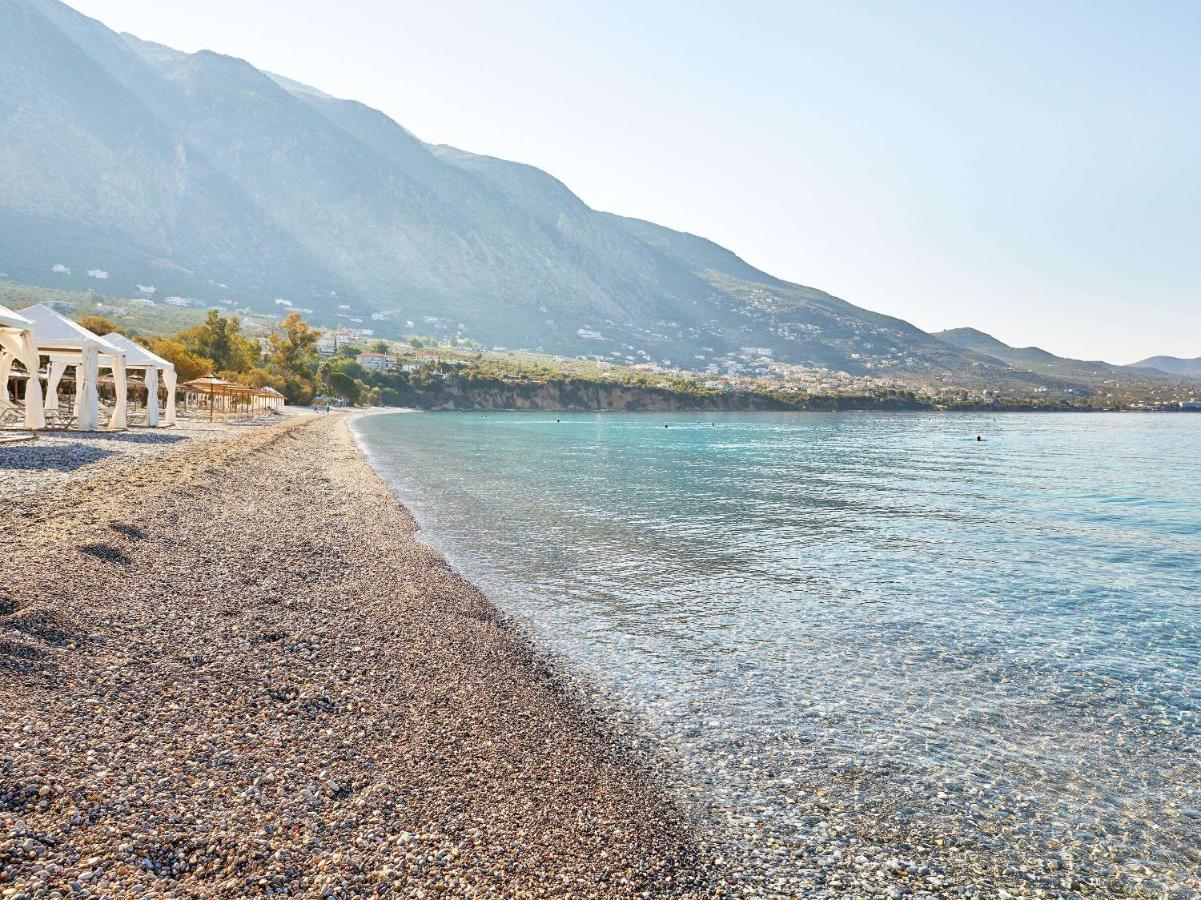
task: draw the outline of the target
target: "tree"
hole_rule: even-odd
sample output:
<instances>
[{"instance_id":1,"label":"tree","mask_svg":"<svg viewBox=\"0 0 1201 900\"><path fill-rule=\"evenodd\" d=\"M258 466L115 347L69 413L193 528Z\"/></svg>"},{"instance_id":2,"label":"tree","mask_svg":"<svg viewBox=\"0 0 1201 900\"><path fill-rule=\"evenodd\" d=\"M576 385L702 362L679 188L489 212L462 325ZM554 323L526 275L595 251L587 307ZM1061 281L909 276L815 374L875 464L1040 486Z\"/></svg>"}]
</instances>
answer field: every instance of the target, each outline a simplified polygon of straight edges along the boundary
<instances>
[{"instance_id":1,"label":"tree","mask_svg":"<svg viewBox=\"0 0 1201 900\"><path fill-rule=\"evenodd\" d=\"M263 355L258 340L243 333L239 316L233 315L226 322L226 335L229 347L228 363L230 368L239 372L246 372L261 365Z\"/></svg>"},{"instance_id":2,"label":"tree","mask_svg":"<svg viewBox=\"0 0 1201 900\"><path fill-rule=\"evenodd\" d=\"M311 377L286 376L284 380L284 386L281 390L290 404L306 405L311 402L315 393L315 384Z\"/></svg>"},{"instance_id":3,"label":"tree","mask_svg":"<svg viewBox=\"0 0 1201 900\"><path fill-rule=\"evenodd\" d=\"M283 393L286 383L285 377L261 367L257 367L241 374L240 380L245 384L255 387L271 387Z\"/></svg>"},{"instance_id":4,"label":"tree","mask_svg":"<svg viewBox=\"0 0 1201 900\"><path fill-rule=\"evenodd\" d=\"M380 399L380 388L368 384L360 380L356 379L355 383L358 390L358 401L361 405L368 406L375 406L379 405Z\"/></svg>"},{"instance_id":5,"label":"tree","mask_svg":"<svg viewBox=\"0 0 1201 900\"><path fill-rule=\"evenodd\" d=\"M387 354L389 351L389 344L385 341L381 340L376 342L372 347L373 352L381 354Z\"/></svg>"},{"instance_id":6,"label":"tree","mask_svg":"<svg viewBox=\"0 0 1201 900\"><path fill-rule=\"evenodd\" d=\"M154 353L170 362L174 365L177 377L180 382L188 381L212 373L214 369L214 362L210 359L195 355L180 341L169 338L157 338L146 341L146 346Z\"/></svg>"},{"instance_id":7,"label":"tree","mask_svg":"<svg viewBox=\"0 0 1201 900\"><path fill-rule=\"evenodd\" d=\"M356 402L359 397L361 383L342 372L336 371L330 374L329 383L330 390L337 396L343 397L352 403Z\"/></svg>"},{"instance_id":8,"label":"tree","mask_svg":"<svg viewBox=\"0 0 1201 900\"><path fill-rule=\"evenodd\" d=\"M105 317L96 315L84 315L77 320L78 324L97 335L103 336L115 332L124 335L126 331Z\"/></svg>"},{"instance_id":9,"label":"tree","mask_svg":"<svg viewBox=\"0 0 1201 900\"><path fill-rule=\"evenodd\" d=\"M203 323L184 329L177 334L176 339L182 343L195 355L211 359L217 369L235 372L246 371L258 365L260 354L257 343L242 333L240 320L236 315L225 318L215 309L209 310Z\"/></svg>"},{"instance_id":10,"label":"tree","mask_svg":"<svg viewBox=\"0 0 1201 900\"><path fill-rule=\"evenodd\" d=\"M316 345L321 332L306 323L300 313L292 312L269 334L269 363L282 374L297 377L312 377L312 368L316 354Z\"/></svg>"},{"instance_id":11,"label":"tree","mask_svg":"<svg viewBox=\"0 0 1201 900\"><path fill-rule=\"evenodd\" d=\"M176 339L195 355L211 359L219 368L226 368L227 344L225 337L225 322L216 310L210 310L207 314L204 322L181 330L176 335Z\"/></svg>"},{"instance_id":12,"label":"tree","mask_svg":"<svg viewBox=\"0 0 1201 900\"><path fill-rule=\"evenodd\" d=\"M289 402L296 404L308 404L316 392L316 345L321 332L306 323L300 313L292 312L268 335L268 368L285 379L282 391Z\"/></svg>"},{"instance_id":13,"label":"tree","mask_svg":"<svg viewBox=\"0 0 1201 900\"><path fill-rule=\"evenodd\" d=\"M355 359L336 358L329 363L331 371L343 373L354 379L361 379L366 377L364 370Z\"/></svg>"}]
</instances>

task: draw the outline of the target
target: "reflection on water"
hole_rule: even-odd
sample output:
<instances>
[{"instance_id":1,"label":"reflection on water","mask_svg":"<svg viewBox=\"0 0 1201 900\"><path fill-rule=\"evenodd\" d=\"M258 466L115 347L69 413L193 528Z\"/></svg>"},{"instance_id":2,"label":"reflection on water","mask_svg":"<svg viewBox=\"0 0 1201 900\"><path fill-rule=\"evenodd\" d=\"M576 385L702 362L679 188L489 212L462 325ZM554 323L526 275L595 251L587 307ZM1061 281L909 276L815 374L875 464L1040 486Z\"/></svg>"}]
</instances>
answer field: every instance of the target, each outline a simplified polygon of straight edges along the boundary
<instances>
[{"instance_id":1,"label":"reflection on water","mask_svg":"<svg viewBox=\"0 0 1201 900\"><path fill-rule=\"evenodd\" d=\"M863 890L873 877L889 890L965 886L1059 893L1188 891L1201 885L1201 451L1201 416L848 414L626 415L458 413L370 417L356 426L373 459L416 513L428 539L541 641L646 719L663 746L677 755L686 782L742 842L743 864L763 877L762 890Z\"/></svg>"}]
</instances>

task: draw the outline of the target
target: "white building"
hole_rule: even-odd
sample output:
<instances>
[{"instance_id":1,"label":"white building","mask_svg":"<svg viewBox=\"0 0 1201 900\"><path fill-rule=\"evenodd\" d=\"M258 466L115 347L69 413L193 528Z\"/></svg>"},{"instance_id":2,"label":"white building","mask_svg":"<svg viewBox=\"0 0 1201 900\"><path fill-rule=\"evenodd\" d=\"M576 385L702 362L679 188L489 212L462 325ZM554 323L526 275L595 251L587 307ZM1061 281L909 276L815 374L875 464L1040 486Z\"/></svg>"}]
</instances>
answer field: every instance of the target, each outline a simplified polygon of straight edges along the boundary
<instances>
[{"instance_id":1,"label":"white building","mask_svg":"<svg viewBox=\"0 0 1201 900\"><path fill-rule=\"evenodd\" d=\"M362 352L356 357L356 361L363 369L371 371L386 371L392 367L393 360L386 353L368 352Z\"/></svg>"}]
</instances>

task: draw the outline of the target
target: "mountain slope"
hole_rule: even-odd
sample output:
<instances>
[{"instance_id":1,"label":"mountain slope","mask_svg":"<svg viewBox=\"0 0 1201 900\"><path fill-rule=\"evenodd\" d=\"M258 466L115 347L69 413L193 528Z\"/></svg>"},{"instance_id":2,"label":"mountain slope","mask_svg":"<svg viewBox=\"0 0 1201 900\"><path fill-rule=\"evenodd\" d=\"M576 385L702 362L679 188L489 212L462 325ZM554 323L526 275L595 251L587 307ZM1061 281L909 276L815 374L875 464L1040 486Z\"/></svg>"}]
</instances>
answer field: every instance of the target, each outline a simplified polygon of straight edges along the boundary
<instances>
[{"instance_id":1,"label":"mountain slope","mask_svg":"<svg viewBox=\"0 0 1201 900\"><path fill-rule=\"evenodd\" d=\"M1201 357L1190 359L1168 356L1156 356L1132 364L1131 368L1149 369L1177 376L1201 378Z\"/></svg>"},{"instance_id":2,"label":"mountain slope","mask_svg":"<svg viewBox=\"0 0 1201 900\"><path fill-rule=\"evenodd\" d=\"M0 0L0 270L23 282L122 294L183 295L200 303L227 300L269 311L278 297L307 310L323 325L349 318L380 331L464 334L491 345L519 346L629 362L652 361L696 368L731 366L731 359L768 354L781 361L897 380L974 387L1054 383L1060 373L1031 374L996 355L939 340L901 320L871 312L820 291L774 278L705 239L590 209L561 182L531 166L427 144L376 110L209 51L188 54L111 31L55 0Z\"/></svg>"},{"instance_id":3,"label":"mountain slope","mask_svg":"<svg viewBox=\"0 0 1201 900\"><path fill-rule=\"evenodd\" d=\"M255 275L267 269L286 270L311 284L337 281L292 236L265 219L249 197L224 172L183 139L178 126L191 112L188 98L178 85L158 76L119 35L51 0L12 0L0 4L0 224L6 271L18 278L56 285L64 276L51 277L51 267L64 261L72 270L65 286L99 286L133 291L136 283L163 281L182 292L203 291L217 280L202 273L209 271L242 283L229 294L247 299L261 294L265 286Z\"/></svg>"},{"instance_id":4,"label":"mountain slope","mask_svg":"<svg viewBox=\"0 0 1201 900\"><path fill-rule=\"evenodd\" d=\"M1115 365L1101 361L1081 361L1057 356L1037 347L1015 348L1004 343L992 336L973 328L964 327L937 332L934 336L962 350L966 350L989 356L1005 363L1012 367L1052 378L1082 381L1087 383L1102 379L1124 379L1146 374L1132 372L1131 367Z\"/></svg>"}]
</instances>

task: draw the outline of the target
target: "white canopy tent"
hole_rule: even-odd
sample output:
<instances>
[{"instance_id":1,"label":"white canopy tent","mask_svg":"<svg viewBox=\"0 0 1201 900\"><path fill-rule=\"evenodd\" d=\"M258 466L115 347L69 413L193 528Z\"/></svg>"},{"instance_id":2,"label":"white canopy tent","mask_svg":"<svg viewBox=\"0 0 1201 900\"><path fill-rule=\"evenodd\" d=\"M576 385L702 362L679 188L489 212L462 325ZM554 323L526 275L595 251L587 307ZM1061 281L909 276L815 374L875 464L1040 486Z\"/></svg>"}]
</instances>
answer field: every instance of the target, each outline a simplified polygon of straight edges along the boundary
<instances>
[{"instance_id":1,"label":"white canopy tent","mask_svg":"<svg viewBox=\"0 0 1201 900\"><path fill-rule=\"evenodd\" d=\"M172 426L176 424L176 371L172 363L117 332L104 335L104 339L124 351L126 369L143 369L147 391L147 426L154 427L159 424L158 388L158 379L160 372L167 390L167 400L163 415L163 426Z\"/></svg>"},{"instance_id":2,"label":"white canopy tent","mask_svg":"<svg viewBox=\"0 0 1201 900\"><path fill-rule=\"evenodd\" d=\"M10 405L7 388L13 362L20 362L28 374L24 404L24 427L35 431L45 427L41 388L39 377L40 359L32 334L33 322L28 318L0 305L0 410Z\"/></svg>"},{"instance_id":3,"label":"white canopy tent","mask_svg":"<svg viewBox=\"0 0 1201 900\"><path fill-rule=\"evenodd\" d=\"M30 320L33 340L39 354L47 356L50 360L44 409L49 411L58 409L58 384L69 366L75 367L77 428L92 432L99 428L98 368L109 368L113 376L116 399L106 430L120 430L127 427L126 410L127 393L124 351L105 339L91 332L42 303L22 310L21 315Z\"/></svg>"}]
</instances>

